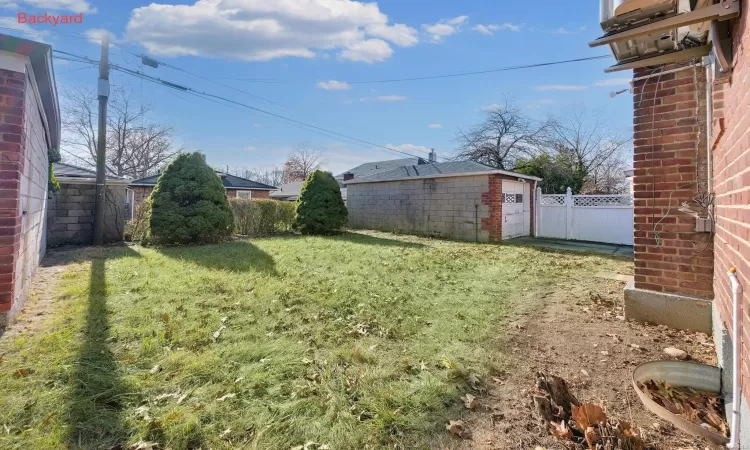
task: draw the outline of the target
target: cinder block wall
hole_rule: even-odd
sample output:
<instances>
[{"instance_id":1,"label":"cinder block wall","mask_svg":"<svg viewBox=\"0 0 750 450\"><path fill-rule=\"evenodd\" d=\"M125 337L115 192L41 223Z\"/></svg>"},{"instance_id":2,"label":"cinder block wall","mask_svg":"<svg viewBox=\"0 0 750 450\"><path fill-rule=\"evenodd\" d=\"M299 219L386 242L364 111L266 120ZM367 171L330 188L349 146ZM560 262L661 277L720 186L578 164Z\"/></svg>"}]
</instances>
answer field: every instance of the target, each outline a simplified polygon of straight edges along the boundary
<instances>
[{"instance_id":1,"label":"cinder block wall","mask_svg":"<svg viewBox=\"0 0 750 450\"><path fill-rule=\"evenodd\" d=\"M46 208L48 175L48 150L38 102L28 74L0 69L0 102L3 114L0 124L0 326L6 326L23 305L33 276L44 253L44 222Z\"/></svg>"},{"instance_id":2,"label":"cinder block wall","mask_svg":"<svg viewBox=\"0 0 750 450\"><path fill-rule=\"evenodd\" d=\"M47 245L52 246L71 244L91 244L93 240L93 217L95 197L95 186L88 184L74 184L62 183L59 191L52 194L48 210L48 222ZM124 223L127 218L127 211L125 207L127 202L126 187L121 185L109 185L107 188L105 216L105 231L104 236L105 242L118 242L123 240Z\"/></svg>"},{"instance_id":3,"label":"cinder block wall","mask_svg":"<svg viewBox=\"0 0 750 450\"><path fill-rule=\"evenodd\" d=\"M516 181L517 178L500 175L477 175L473 176L352 184L347 184L348 196L349 224L350 228L374 229L423 235L433 235L465 241L498 242L502 240L502 179ZM534 235L533 202L533 185L530 189L531 196L531 218L529 234Z\"/></svg>"},{"instance_id":4,"label":"cinder block wall","mask_svg":"<svg viewBox=\"0 0 750 450\"><path fill-rule=\"evenodd\" d=\"M666 66L657 70L645 68L634 71L634 77L655 76L634 83L634 202L635 225L634 235L635 265L635 288L713 299L713 249L710 233L695 233L695 219L678 211L683 202L689 201L699 192L705 192L707 177L705 69L693 68L660 75L659 70L666 71L680 66Z\"/></svg>"}]
</instances>

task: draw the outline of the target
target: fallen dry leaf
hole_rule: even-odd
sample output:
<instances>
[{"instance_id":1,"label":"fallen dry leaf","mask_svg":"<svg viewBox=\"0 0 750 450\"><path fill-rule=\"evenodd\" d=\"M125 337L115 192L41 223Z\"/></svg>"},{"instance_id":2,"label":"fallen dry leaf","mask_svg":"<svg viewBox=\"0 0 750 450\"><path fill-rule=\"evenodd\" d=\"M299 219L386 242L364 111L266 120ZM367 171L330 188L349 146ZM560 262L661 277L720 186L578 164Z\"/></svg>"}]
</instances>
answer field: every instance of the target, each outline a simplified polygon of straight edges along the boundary
<instances>
[{"instance_id":1,"label":"fallen dry leaf","mask_svg":"<svg viewBox=\"0 0 750 450\"><path fill-rule=\"evenodd\" d=\"M159 448L159 444L154 442L140 441L135 443L130 447L130 450L154 450Z\"/></svg>"},{"instance_id":2,"label":"fallen dry leaf","mask_svg":"<svg viewBox=\"0 0 750 450\"><path fill-rule=\"evenodd\" d=\"M452 434L462 438L470 438L471 434L469 430L464 425L463 421L459 420L454 421L452 420L446 424L446 429Z\"/></svg>"},{"instance_id":3,"label":"fallen dry leaf","mask_svg":"<svg viewBox=\"0 0 750 450\"><path fill-rule=\"evenodd\" d=\"M565 421L558 423L554 422L550 422L551 428L550 430L552 434L562 439L569 440L573 439L573 434L570 429L566 424Z\"/></svg>"},{"instance_id":4,"label":"fallen dry leaf","mask_svg":"<svg viewBox=\"0 0 750 450\"><path fill-rule=\"evenodd\" d=\"M585 439L590 449L596 449L595 444L600 441L600 437L596 431L593 427L587 427L585 433Z\"/></svg>"},{"instance_id":5,"label":"fallen dry leaf","mask_svg":"<svg viewBox=\"0 0 750 450\"><path fill-rule=\"evenodd\" d=\"M30 368L20 368L13 372L13 376L18 379L27 377L29 375L33 374L34 370Z\"/></svg>"},{"instance_id":6,"label":"fallen dry leaf","mask_svg":"<svg viewBox=\"0 0 750 450\"><path fill-rule=\"evenodd\" d=\"M461 398L465 407L471 410L475 410L478 405L478 404L475 397L471 394L467 393L462 397Z\"/></svg>"},{"instance_id":7,"label":"fallen dry leaf","mask_svg":"<svg viewBox=\"0 0 750 450\"><path fill-rule=\"evenodd\" d=\"M169 317L167 313L162 313L161 317L161 321L165 323L168 323L169 319Z\"/></svg>"},{"instance_id":8,"label":"fallen dry leaf","mask_svg":"<svg viewBox=\"0 0 750 450\"><path fill-rule=\"evenodd\" d=\"M230 394L225 394L225 395L217 399L217 401L222 402L232 398L236 397L236 394L232 393L228 393Z\"/></svg>"},{"instance_id":9,"label":"fallen dry leaf","mask_svg":"<svg viewBox=\"0 0 750 450\"><path fill-rule=\"evenodd\" d=\"M593 426L596 426L607 421L607 417L600 406L592 404L584 404L579 407L575 406L572 407L572 415L573 419L578 426L580 430L584 431Z\"/></svg>"}]
</instances>

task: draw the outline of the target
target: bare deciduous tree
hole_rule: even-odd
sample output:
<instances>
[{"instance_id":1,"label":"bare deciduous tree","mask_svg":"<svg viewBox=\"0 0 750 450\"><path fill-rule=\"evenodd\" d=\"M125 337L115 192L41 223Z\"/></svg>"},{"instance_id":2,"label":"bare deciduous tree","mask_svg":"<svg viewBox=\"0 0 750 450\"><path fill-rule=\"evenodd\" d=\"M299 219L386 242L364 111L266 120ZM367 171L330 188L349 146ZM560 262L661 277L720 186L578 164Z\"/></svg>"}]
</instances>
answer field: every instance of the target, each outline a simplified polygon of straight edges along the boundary
<instances>
[{"instance_id":1,"label":"bare deciduous tree","mask_svg":"<svg viewBox=\"0 0 750 450\"><path fill-rule=\"evenodd\" d=\"M137 179L156 173L182 150L174 145L174 129L170 126L156 123L150 120L150 106L135 103L127 89L120 88L112 91L109 101L107 120L107 171L113 175ZM94 91L78 87L70 87L62 91L63 127L63 158L75 164L95 167L97 155L97 126L98 116L97 97Z\"/></svg>"},{"instance_id":2,"label":"bare deciduous tree","mask_svg":"<svg viewBox=\"0 0 750 450\"><path fill-rule=\"evenodd\" d=\"M284 173L281 168L276 167L271 169L249 168L230 168L228 173L254 181L272 186L278 186L283 183Z\"/></svg>"},{"instance_id":3,"label":"bare deciduous tree","mask_svg":"<svg viewBox=\"0 0 750 450\"><path fill-rule=\"evenodd\" d=\"M309 174L320 168L321 160L321 153L313 150L308 143L301 143L295 147L295 150L289 156L283 167L283 182L286 183L297 181L304 181Z\"/></svg>"},{"instance_id":4,"label":"bare deciduous tree","mask_svg":"<svg viewBox=\"0 0 750 450\"><path fill-rule=\"evenodd\" d=\"M629 138L619 135L606 120L607 114L590 113L583 109L574 109L563 118L551 122L552 135L551 142L556 151L565 154L571 158L576 169L585 174L587 178L588 189L592 191L606 191L615 189L615 185L624 182L624 151Z\"/></svg>"},{"instance_id":5,"label":"bare deciduous tree","mask_svg":"<svg viewBox=\"0 0 750 450\"><path fill-rule=\"evenodd\" d=\"M541 152L545 146L552 125L548 122L537 122L525 117L519 109L506 102L503 106L487 111L486 117L483 123L467 131L460 131L457 137L458 149L455 159L467 159L501 169L510 170L515 169L520 159L532 157Z\"/></svg>"}]
</instances>

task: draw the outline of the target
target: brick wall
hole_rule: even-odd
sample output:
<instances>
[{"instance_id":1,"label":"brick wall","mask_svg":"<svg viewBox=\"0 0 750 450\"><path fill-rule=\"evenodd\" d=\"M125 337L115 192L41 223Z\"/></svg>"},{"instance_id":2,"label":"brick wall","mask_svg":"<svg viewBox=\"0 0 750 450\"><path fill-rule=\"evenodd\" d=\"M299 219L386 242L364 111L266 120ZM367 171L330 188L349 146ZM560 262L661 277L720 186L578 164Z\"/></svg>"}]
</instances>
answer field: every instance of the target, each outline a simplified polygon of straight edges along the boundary
<instances>
[{"instance_id":1,"label":"brick wall","mask_svg":"<svg viewBox=\"0 0 750 450\"><path fill-rule=\"evenodd\" d=\"M93 240L93 218L95 198L95 186L91 184L77 184L61 183L59 191L52 194L48 207L48 222L47 245L52 246L71 244L91 244ZM118 242L123 240L124 224L128 213L125 206L127 202L126 187L122 185L108 185L106 195L105 224L104 242Z\"/></svg>"},{"instance_id":2,"label":"brick wall","mask_svg":"<svg viewBox=\"0 0 750 450\"><path fill-rule=\"evenodd\" d=\"M251 190L251 199L270 199L270 191L260 190ZM240 190L228 188L226 189L227 193L227 197L232 198L238 197ZM247 192L247 190L243 190L243 192Z\"/></svg>"},{"instance_id":3,"label":"brick wall","mask_svg":"<svg viewBox=\"0 0 750 450\"><path fill-rule=\"evenodd\" d=\"M7 325L23 305L32 278L44 253L44 221L47 197L48 153L39 105L29 77L23 73L0 69L0 112L2 116L0 123L0 326Z\"/></svg>"},{"instance_id":4,"label":"brick wall","mask_svg":"<svg viewBox=\"0 0 750 450\"><path fill-rule=\"evenodd\" d=\"M714 244L716 258L714 288L719 315L726 328L732 333L732 299L730 285L726 275L729 267L737 267L740 282L743 286L743 347L742 384L746 400L750 398L748 386L750 345L750 320L748 315L750 310L750 262L750 61L750 55L747 51L750 47L750 1L744 0L742 6L742 16L733 25L734 47L734 68L729 78L715 82L713 86L714 120L712 126L713 163L716 222Z\"/></svg>"},{"instance_id":5,"label":"brick wall","mask_svg":"<svg viewBox=\"0 0 750 450\"><path fill-rule=\"evenodd\" d=\"M678 211L683 202L688 202L699 192L705 192L707 177L706 139L705 70L701 68L691 68L659 76L659 70L666 71L678 66L666 66L660 69L639 69L634 71L634 78L656 74L649 79L636 82L634 88L634 175L633 179L635 227L634 233L635 253L635 287L655 291L713 298L713 250L710 233L695 233L695 219Z\"/></svg>"},{"instance_id":6,"label":"brick wall","mask_svg":"<svg viewBox=\"0 0 750 450\"><path fill-rule=\"evenodd\" d=\"M483 227L482 223L477 223L477 217L481 222L489 217L490 207L484 200L489 189L488 175L466 177L423 179L347 185L348 196L349 226L353 228L375 229L427 235L432 234L460 240L486 242L491 239L491 232Z\"/></svg>"}]
</instances>

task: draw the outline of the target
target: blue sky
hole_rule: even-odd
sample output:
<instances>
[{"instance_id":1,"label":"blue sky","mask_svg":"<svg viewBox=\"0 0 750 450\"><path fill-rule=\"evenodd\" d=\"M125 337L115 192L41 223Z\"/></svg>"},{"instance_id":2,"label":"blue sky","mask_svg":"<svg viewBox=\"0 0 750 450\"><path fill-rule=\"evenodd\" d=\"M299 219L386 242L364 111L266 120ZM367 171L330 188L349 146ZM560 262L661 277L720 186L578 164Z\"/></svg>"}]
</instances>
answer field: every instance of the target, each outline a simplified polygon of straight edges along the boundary
<instances>
[{"instance_id":1,"label":"blue sky","mask_svg":"<svg viewBox=\"0 0 750 450\"><path fill-rule=\"evenodd\" d=\"M147 53L162 61L277 102L281 107L163 66L157 69L139 67L138 58L114 46L111 61L194 89L222 95L282 115L385 146L389 145L417 154L434 147L440 157L452 154L457 130L481 122L484 108L510 100L534 118L565 114L571 107L584 108L609 117L614 130L626 135L632 132L632 108L629 94L610 99L609 91L626 88L630 72L608 75L602 70L613 63L612 58L557 66L471 76L394 83L356 84L350 82L443 74L586 57L607 54L607 49L588 49L587 42L599 36L597 2L540 0L536 2L425 0L387 0L364 4L347 0L162 0L161 4L142 1L52 0L0 0L0 26L22 29L11 33L48 42L56 49L97 58L100 51L94 43L60 33L94 36L106 29L131 53ZM112 85L130 85L137 99L152 104L156 120L174 125L184 148L205 152L212 166L269 167L281 164L294 146L304 141L324 154L324 167L337 173L362 162L400 157L384 150L354 144L343 139L325 137L258 113L181 94L113 71ZM97 70L77 63L55 61L60 90L74 83L96 85ZM17 12L61 14L83 13L82 25L18 25ZM270 80L274 83L251 82L246 79Z\"/></svg>"}]
</instances>

